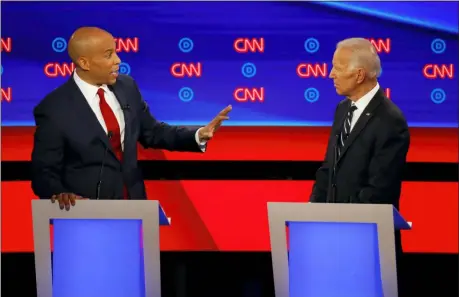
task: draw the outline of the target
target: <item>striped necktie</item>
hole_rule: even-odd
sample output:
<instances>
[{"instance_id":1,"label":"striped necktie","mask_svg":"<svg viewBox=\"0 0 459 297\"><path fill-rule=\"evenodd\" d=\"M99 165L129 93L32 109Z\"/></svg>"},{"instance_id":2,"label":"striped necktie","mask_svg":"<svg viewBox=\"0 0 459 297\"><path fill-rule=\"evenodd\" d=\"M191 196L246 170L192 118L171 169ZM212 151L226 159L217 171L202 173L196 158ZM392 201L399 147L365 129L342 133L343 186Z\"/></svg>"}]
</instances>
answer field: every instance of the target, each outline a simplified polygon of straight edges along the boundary
<instances>
[{"instance_id":1,"label":"striped necktie","mask_svg":"<svg viewBox=\"0 0 459 297\"><path fill-rule=\"evenodd\" d=\"M351 125L353 114L353 112L358 108L353 104L352 104L349 109L347 113L346 117L344 121L343 128L341 131L338 143L338 158L341 154L341 152L344 147L345 142L349 135L351 131Z\"/></svg>"}]
</instances>

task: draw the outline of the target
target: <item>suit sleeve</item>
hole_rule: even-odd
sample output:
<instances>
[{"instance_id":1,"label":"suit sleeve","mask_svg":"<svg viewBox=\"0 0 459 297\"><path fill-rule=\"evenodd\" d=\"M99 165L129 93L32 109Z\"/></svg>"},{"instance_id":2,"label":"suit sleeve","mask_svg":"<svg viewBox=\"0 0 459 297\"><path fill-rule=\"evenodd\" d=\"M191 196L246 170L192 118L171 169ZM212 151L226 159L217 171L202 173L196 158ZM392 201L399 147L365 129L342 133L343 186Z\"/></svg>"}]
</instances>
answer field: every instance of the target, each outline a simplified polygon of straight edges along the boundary
<instances>
[{"instance_id":1,"label":"suit sleeve","mask_svg":"<svg viewBox=\"0 0 459 297\"><path fill-rule=\"evenodd\" d=\"M64 146L64 140L59 129L59 125L53 121L49 113L49 109L44 108L44 106L40 105L35 108L34 113L35 121L37 126L34 136L34 144L32 154L32 189L37 196L43 199L48 199L53 195L67 192L61 181L63 164Z\"/></svg>"},{"instance_id":2,"label":"suit sleeve","mask_svg":"<svg viewBox=\"0 0 459 297\"><path fill-rule=\"evenodd\" d=\"M328 193L329 172L331 165L330 161L328 157L328 152L330 151L332 143L329 142L326 151L324 161L321 166L316 173L316 179L314 183L310 197L310 202L326 202ZM339 104L335 110L334 121L336 122L338 119L338 112ZM330 133L329 140L331 140L335 132L334 131L333 126Z\"/></svg>"},{"instance_id":3,"label":"suit sleeve","mask_svg":"<svg viewBox=\"0 0 459 297\"><path fill-rule=\"evenodd\" d=\"M368 184L358 192L357 198L360 203L389 204L395 203L395 201L388 201L388 197L394 197L391 192L393 189L397 189L402 179L402 175L410 142L410 134L406 122L403 118L399 118L390 123L384 124L385 129L377 136L374 149L374 155L370 162L368 174L369 174Z\"/></svg>"},{"instance_id":4,"label":"suit sleeve","mask_svg":"<svg viewBox=\"0 0 459 297\"><path fill-rule=\"evenodd\" d=\"M139 111L140 117L140 131L139 142L146 148L150 148L163 149L173 151L202 152L205 145L199 145L196 139L196 135L198 128L193 129L184 127L173 126L163 122L158 121L150 112L147 103L143 100L139 89L134 81L134 85L140 101L138 105L140 109Z\"/></svg>"},{"instance_id":5,"label":"suit sleeve","mask_svg":"<svg viewBox=\"0 0 459 297\"><path fill-rule=\"evenodd\" d=\"M330 168L327 151L325 157L324 161L321 166L317 171L316 173L316 177L312 190L309 201L312 202L326 202L326 200L328 192L328 188L329 168Z\"/></svg>"}]
</instances>

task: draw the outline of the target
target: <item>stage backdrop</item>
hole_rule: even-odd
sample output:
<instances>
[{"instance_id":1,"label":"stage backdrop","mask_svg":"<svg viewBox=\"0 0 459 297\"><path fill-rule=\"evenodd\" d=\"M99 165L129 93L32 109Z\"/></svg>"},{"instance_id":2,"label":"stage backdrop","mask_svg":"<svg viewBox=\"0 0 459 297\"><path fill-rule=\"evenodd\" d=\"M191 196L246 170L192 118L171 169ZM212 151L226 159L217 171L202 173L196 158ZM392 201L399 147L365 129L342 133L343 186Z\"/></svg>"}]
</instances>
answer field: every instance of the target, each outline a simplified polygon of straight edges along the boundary
<instances>
[{"instance_id":1,"label":"stage backdrop","mask_svg":"<svg viewBox=\"0 0 459 297\"><path fill-rule=\"evenodd\" d=\"M337 42L348 37L362 37L370 39L381 56L383 70L380 79L382 87L404 112L411 127L457 127L458 85L456 78L458 45L457 40L458 3L372 3L270 2L93 2L16 2L2 3L2 102L2 126L33 125L32 109L48 93L68 79L73 68L67 55L67 42L72 32L80 26L100 26L115 35L117 49L122 60L121 72L132 75L140 86L143 95L158 119L177 124L204 124L229 103L235 105L228 125L249 126L328 126L340 97L336 94L331 81L327 78L332 68L331 61Z\"/></svg>"},{"instance_id":2,"label":"stage backdrop","mask_svg":"<svg viewBox=\"0 0 459 297\"><path fill-rule=\"evenodd\" d=\"M118 52L122 60L121 72L134 76L155 117L173 124L196 125L206 124L224 105L232 104L234 109L226 125L239 126L223 129L210 144L207 154L192 154L141 150L139 157L144 160L293 160L320 161L323 157L335 106L342 98L336 95L328 76L336 43L345 38L358 36L370 39L380 54L383 70L379 81L386 93L404 112L411 128L412 140L408 162L457 162L457 98L458 94L457 69L458 3L308 2L271 2L47 2L2 2L1 76L2 120L2 162L29 161L34 128L32 109L43 97L68 79L73 68L66 54L67 41L73 31L79 26L101 26L114 35ZM159 199L174 222L172 226L161 230L161 250L244 250L269 251L266 209L267 201L307 201L313 181L191 181L147 181L149 199ZM403 233L404 249L409 252L458 252L457 208L457 182L404 182L401 204L402 213L414 224L414 230ZM2 181L2 252L33 251L30 201L33 197L29 181Z\"/></svg>"},{"instance_id":3,"label":"stage backdrop","mask_svg":"<svg viewBox=\"0 0 459 297\"><path fill-rule=\"evenodd\" d=\"M290 202L307 202L312 186L312 181L233 181L188 180L186 181L147 181L146 185L149 198L159 200L168 216L172 218L171 227L160 227L161 251L270 251L267 210L267 201ZM404 182L402 192L401 207L404 216L413 223L413 229L402 233L404 252L442 253L458 253L458 182ZM2 194L8 198L2 200L2 252L33 252L33 244L31 210L31 198L33 194L30 188L30 182L2 182Z\"/></svg>"}]
</instances>

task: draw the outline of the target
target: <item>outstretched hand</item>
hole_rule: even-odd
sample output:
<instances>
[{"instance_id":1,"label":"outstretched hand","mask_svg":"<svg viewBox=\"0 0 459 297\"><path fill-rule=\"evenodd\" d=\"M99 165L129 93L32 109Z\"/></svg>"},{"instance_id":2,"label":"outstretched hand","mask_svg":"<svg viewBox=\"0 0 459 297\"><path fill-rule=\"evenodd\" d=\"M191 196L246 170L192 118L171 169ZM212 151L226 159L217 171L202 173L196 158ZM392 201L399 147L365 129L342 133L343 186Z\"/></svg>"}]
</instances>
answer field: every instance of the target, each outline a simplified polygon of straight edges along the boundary
<instances>
[{"instance_id":1,"label":"outstretched hand","mask_svg":"<svg viewBox=\"0 0 459 297\"><path fill-rule=\"evenodd\" d=\"M229 105L224 109L207 125L206 126L199 129L199 138L200 142L210 140L221 125L223 121L227 120L229 119L228 115L231 110L233 106Z\"/></svg>"}]
</instances>

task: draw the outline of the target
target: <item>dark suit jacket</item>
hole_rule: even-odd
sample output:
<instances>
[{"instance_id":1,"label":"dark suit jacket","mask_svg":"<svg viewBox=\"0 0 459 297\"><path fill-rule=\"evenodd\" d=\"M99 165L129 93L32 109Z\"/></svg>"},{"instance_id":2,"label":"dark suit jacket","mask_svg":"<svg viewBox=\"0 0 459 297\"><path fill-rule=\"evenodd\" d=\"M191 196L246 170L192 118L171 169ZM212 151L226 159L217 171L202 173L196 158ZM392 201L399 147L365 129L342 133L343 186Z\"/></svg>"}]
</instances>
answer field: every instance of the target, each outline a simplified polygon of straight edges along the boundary
<instances>
[{"instance_id":1,"label":"dark suit jacket","mask_svg":"<svg viewBox=\"0 0 459 297\"><path fill-rule=\"evenodd\" d=\"M86 198L95 198L104 152L108 148L105 158L100 195L100 199L123 199L123 183L127 188L131 199L147 199L142 174L137 161L137 141L147 148L156 148L174 151L189 151L202 152L195 139L196 129L179 128L159 122L150 114L148 106L143 100L135 81L128 76L120 75L115 85L110 87L115 94L121 106L129 106L129 109L124 111L125 124L124 147L124 154L122 163L117 159L106 134L72 77L64 84L45 97L34 109L34 115L37 128L34 137L34 145L32 155L32 187L35 194L41 198L49 198L53 195L66 192L80 195Z\"/></svg>"},{"instance_id":2,"label":"dark suit jacket","mask_svg":"<svg viewBox=\"0 0 459 297\"><path fill-rule=\"evenodd\" d=\"M378 204L376 203L393 204L398 210L401 187L402 174L405 163L410 141L410 136L407 123L402 113L392 101L385 97L383 92L380 88L362 113L347 139L341 154L334 168L335 150L337 138L342 128L344 119L351 102L347 99L340 102L337 107L326 153L325 161L316 174L316 179L310 199L311 202L364 203Z\"/></svg>"},{"instance_id":3,"label":"dark suit jacket","mask_svg":"<svg viewBox=\"0 0 459 297\"><path fill-rule=\"evenodd\" d=\"M410 136L407 124L403 114L395 104L384 95L383 91L379 89L359 118L346 141L344 148L334 167L335 149L337 138L341 131L345 116L351 103L348 99L341 101L336 109L324 163L318 170L316 174L316 179L310 199L311 202L359 203L382 204L393 204L398 210L401 190L402 174L410 142ZM396 255L399 262L402 251L400 231L396 231L395 235Z\"/></svg>"}]
</instances>

